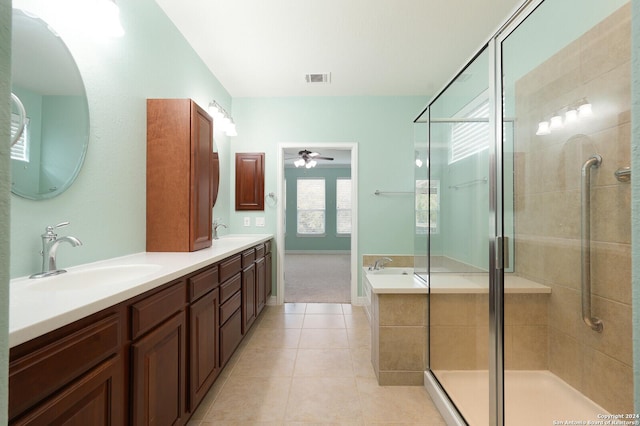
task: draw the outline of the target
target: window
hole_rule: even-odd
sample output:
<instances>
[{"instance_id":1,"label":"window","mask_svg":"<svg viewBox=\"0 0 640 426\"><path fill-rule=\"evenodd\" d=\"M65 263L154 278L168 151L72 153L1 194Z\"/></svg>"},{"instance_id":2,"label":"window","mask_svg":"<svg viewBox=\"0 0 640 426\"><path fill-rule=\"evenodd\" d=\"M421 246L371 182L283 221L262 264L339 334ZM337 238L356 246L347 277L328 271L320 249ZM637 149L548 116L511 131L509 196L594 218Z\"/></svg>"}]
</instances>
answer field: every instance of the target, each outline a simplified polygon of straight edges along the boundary
<instances>
[{"instance_id":1,"label":"window","mask_svg":"<svg viewBox=\"0 0 640 426\"><path fill-rule=\"evenodd\" d=\"M15 144L11 148L11 159L25 162L29 162L29 154L28 149L29 145L28 132L28 127L29 121L26 117L25 127L23 132L21 136ZM19 129L20 121L19 115L11 113L11 134L13 135L17 133Z\"/></svg>"},{"instance_id":2,"label":"window","mask_svg":"<svg viewBox=\"0 0 640 426\"><path fill-rule=\"evenodd\" d=\"M325 234L325 178L317 178L315 179L297 179L297 234L301 236L321 236Z\"/></svg>"},{"instance_id":3,"label":"window","mask_svg":"<svg viewBox=\"0 0 640 426\"><path fill-rule=\"evenodd\" d=\"M489 112L489 100L485 98L486 94L483 94L460 111L463 118L470 119L486 119L486 121L474 121L462 122L454 124L451 129L450 157L449 164L461 160L489 148L489 126L488 122Z\"/></svg>"},{"instance_id":4,"label":"window","mask_svg":"<svg viewBox=\"0 0 640 426\"><path fill-rule=\"evenodd\" d=\"M336 231L338 235L351 235L351 178L338 178L336 181Z\"/></svg>"},{"instance_id":5,"label":"window","mask_svg":"<svg viewBox=\"0 0 640 426\"><path fill-rule=\"evenodd\" d=\"M440 180L416 180L416 204L415 208L416 212L416 234L425 234L428 232L436 235L439 231L439 196Z\"/></svg>"}]
</instances>

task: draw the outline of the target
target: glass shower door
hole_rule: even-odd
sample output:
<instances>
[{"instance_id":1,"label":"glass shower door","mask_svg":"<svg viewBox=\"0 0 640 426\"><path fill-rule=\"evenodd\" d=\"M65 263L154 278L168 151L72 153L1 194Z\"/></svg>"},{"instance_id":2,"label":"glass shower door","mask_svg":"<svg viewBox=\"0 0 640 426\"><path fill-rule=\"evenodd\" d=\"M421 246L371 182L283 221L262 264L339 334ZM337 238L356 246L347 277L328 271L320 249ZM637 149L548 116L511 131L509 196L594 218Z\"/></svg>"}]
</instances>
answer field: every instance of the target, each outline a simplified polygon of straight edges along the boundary
<instances>
[{"instance_id":1,"label":"glass shower door","mask_svg":"<svg viewBox=\"0 0 640 426\"><path fill-rule=\"evenodd\" d=\"M489 184L490 165L489 88L489 54L485 48L431 104L426 113L429 126L429 258L429 359L430 369L468 424L487 424L489 400L489 240L493 231L490 227Z\"/></svg>"},{"instance_id":2,"label":"glass shower door","mask_svg":"<svg viewBox=\"0 0 640 426\"><path fill-rule=\"evenodd\" d=\"M511 272L505 272L504 312L505 424L532 425L552 424L556 421L599 421L608 413L633 413L633 372L631 324L631 262L630 187L624 168L630 166L631 20L630 1L548 0L531 6L531 15L513 25L514 30L498 37L502 68L500 85L503 91L502 130L503 135L505 232L511 235Z\"/></svg>"}]
</instances>

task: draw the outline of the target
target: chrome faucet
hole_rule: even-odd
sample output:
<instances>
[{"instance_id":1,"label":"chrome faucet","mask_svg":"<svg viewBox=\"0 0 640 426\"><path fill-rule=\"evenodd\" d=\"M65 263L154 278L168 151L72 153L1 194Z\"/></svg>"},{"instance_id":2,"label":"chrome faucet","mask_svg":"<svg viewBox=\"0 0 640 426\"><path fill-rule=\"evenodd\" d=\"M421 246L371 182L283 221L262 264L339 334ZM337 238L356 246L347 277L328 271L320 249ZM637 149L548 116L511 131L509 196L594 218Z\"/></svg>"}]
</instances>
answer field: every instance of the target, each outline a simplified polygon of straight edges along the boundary
<instances>
[{"instance_id":1,"label":"chrome faucet","mask_svg":"<svg viewBox=\"0 0 640 426\"><path fill-rule=\"evenodd\" d=\"M43 256L42 263L42 271L39 273L31 275L30 278L41 278L58 275L66 272L66 270L57 268L56 261L56 255L58 247L61 243L66 242L75 247L82 245L82 242L76 238L71 236L67 236L59 238L54 231L57 228L67 226L70 222L65 222L52 226L46 227L45 233L41 235L42 241L42 251L39 253Z\"/></svg>"},{"instance_id":2,"label":"chrome faucet","mask_svg":"<svg viewBox=\"0 0 640 426\"><path fill-rule=\"evenodd\" d=\"M228 228L227 227L225 224L221 223L219 223L217 219L215 219L212 225L212 229L213 233L212 238L215 239L219 239L217 232L218 227Z\"/></svg>"},{"instance_id":3,"label":"chrome faucet","mask_svg":"<svg viewBox=\"0 0 640 426\"><path fill-rule=\"evenodd\" d=\"M391 258L387 257L383 257L378 259L377 259L372 266L369 266L368 270L378 270L384 267L384 264L394 261Z\"/></svg>"}]
</instances>

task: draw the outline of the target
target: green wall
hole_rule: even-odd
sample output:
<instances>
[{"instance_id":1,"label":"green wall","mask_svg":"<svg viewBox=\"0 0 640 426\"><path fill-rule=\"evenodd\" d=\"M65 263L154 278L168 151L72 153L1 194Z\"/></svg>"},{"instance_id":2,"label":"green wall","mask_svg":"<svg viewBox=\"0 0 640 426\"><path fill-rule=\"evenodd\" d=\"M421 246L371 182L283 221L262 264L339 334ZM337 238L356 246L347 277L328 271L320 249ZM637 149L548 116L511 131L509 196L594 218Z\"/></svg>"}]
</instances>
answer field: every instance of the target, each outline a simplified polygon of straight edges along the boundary
<instances>
[{"instance_id":1,"label":"green wall","mask_svg":"<svg viewBox=\"0 0 640 426\"><path fill-rule=\"evenodd\" d=\"M123 38L101 38L75 34L63 34L63 38L75 58L86 88L90 114L90 139L86 160L75 183L60 196L47 201L32 201L11 195L11 277L23 276L38 271L41 266L40 251L40 235L46 226L68 220L72 223L62 231L61 235L73 235L83 241L83 247L63 247L59 252L59 265L64 267L145 251L146 189L146 98L192 98L205 108L212 98L231 111L231 97L153 0L118 2L121 11L121 20L126 33ZM228 138L215 131L216 145L222 156L228 155ZM222 191L213 213L229 211L228 192ZM222 185L229 186L229 163L222 161L221 166ZM37 1L21 0L20 5L29 5L34 12L40 12Z\"/></svg>"},{"instance_id":2,"label":"green wall","mask_svg":"<svg viewBox=\"0 0 640 426\"><path fill-rule=\"evenodd\" d=\"M285 171L286 191L286 218L285 251L349 251L351 246L351 238L347 236L338 236L336 232L336 179L341 178L350 178L351 174L350 168L342 168L332 167L328 168L318 167L309 169L303 168L294 168L286 167ZM325 178L325 236L297 236L297 178Z\"/></svg>"},{"instance_id":3,"label":"green wall","mask_svg":"<svg viewBox=\"0 0 640 426\"><path fill-rule=\"evenodd\" d=\"M11 53L11 0L0 0L0 99L5 100L0 103L0 425L7 424L8 388L8 344L9 282L10 252L9 248L10 228L10 154L9 150L10 126L10 108L8 100L10 95Z\"/></svg>"}]
</instances>

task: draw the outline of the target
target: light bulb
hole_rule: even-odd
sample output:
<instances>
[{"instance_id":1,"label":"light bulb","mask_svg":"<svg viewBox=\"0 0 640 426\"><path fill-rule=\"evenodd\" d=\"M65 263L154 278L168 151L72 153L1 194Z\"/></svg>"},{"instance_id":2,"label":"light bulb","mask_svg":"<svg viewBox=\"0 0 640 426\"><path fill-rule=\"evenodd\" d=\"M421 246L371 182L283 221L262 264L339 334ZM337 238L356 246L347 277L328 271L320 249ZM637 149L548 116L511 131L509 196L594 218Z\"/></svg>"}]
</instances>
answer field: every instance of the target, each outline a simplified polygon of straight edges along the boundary
<instances>
[{"instance_id":1,"label":"light bulb","mask_svg":"<svg viewBox=\"0 0 640 426\"><path fill-rule=\"evenodd\" d=\"M215 117L219 110L218 104L214 101L213 101L209 103L208 110L209 114L213 117Z\"/></svg>"},{"instance_id":2,"label":"light bulb","mask_svg":"<svg viewBox=\"0 0 640 426\"><path fill-rule=\"evenodd\" d=\"M416 158L415 163L418 168L422 167L423 163L419 158Z\"/></svg>"},{"instance_id":3,"label":"light bulb","mask_svg":"<svg viewBox=\"0 0 640 426\"><path fill-rule=\"evenodd\" d=\"M549 122L547 121L543 121L539 122L538 128L536 132L536 135L547 135L551 133L550 130Z\"/></svg>"},{"instance_id":4,"label":"light bulb","mask_svg":"<svg viewBox=\"0 0 640 426\"><path fill-rule=\"evenodd\" d=\"M590 103L586 103L581 105L578 107L578 112L580 117L590 117L593 115L592 106Z\"/></svg>"},{"instance_id":5,"label":"light bulb","mask_svg":"<svg viewBox=\"0 0 640 426\"><path fill-rule=\"evenodd\" d=\"M296 167L297 168L305 165L305 161L304 160L300 158L293 162Z\"/></svg>"},{"instance_id":6,"label":"light bulb","mask_svg":"<svg viewBox=\"0 0 640 426\"><path fill-rule=\"evenodd\" d=\"M572 107L567 110L565 114L565 122L568 123L572 123L578 120L578 111L574 108Z\"/></svg>"},{"instance_id":7,"label":"light bulb","mask_svg":"<svg viewBox=\"0 0 640 426\"><path fill-rule=\"evenodd\" d=\"M230 122L227 127L225 132L227 136L237 136L237 132L235 123L234 122L232 118L230 121Z\"/></svg>"},{"instance_id":8,"label":"light bulb","mask_svg":"<svg viewBox=\"0 0 640 426\"><path fill-rule=\"evenodd\" d=\"M552 116L550 120L550 129L560 129L563 127L563 123L562 118L560 115L556 114L557 115Z\"/></svg>"}]
</instances>

